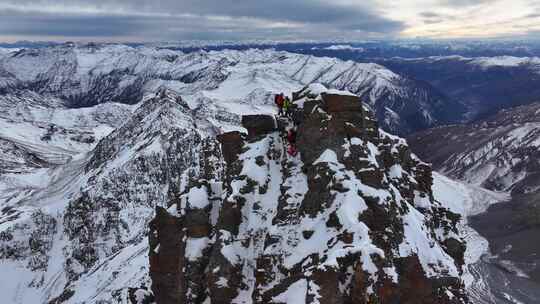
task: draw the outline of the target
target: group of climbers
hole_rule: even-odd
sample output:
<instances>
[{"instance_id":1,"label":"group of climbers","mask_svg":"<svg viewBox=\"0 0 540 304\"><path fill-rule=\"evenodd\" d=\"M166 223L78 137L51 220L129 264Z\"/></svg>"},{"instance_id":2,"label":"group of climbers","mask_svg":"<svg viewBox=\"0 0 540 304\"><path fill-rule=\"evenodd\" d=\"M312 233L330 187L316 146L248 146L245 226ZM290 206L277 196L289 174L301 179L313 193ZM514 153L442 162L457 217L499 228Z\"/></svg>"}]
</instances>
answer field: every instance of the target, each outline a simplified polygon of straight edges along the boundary
<instances>
[{"instance_id":1,"label":"group of climbers","mask_svg":"<svg viewBox=\"0 0 540 304\"><path fill-rule=\"evenodd\" d=\"M274 100L275 103L278 108L278 115L290 116L291 112L290 111L292 103L289 97L288 96L284 96L284 93L280 93L275 95Z\"/></svg>"},{"instance_id":2,"label":"group of climbers","mask_svg":"<svg viewBox=\"0 0 540 304\"><path fill-rule=\"evenodd\" d=\"M292 107L292 103L289 97L283 95L285 94L281 93L275 95L274 100L276 105L278 109L278 116L291 117L292 113L291 109ZM296 156L297 152L296 143L296 127L293 123L292 127L287 128L286 133L286 138L288 142L288 147L287 151L290 156Z\"/></svg>"}]
</instances>

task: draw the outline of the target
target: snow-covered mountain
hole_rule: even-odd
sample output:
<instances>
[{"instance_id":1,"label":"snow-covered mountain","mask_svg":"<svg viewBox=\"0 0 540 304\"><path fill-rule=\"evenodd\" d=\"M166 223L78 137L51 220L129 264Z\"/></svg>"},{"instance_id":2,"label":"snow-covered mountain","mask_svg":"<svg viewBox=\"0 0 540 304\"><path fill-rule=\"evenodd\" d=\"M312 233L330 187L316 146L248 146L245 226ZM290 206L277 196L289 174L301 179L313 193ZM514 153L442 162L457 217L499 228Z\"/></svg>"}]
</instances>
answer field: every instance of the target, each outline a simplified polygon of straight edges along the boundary
<instances>
[{"instance_id":1,"label":"snow-covered mountain","mask_svg":"<svg viewBox=\"0 0 540 304\"><path fill-rule=\"evenodd\" d=\"M478 271L491 273L486 277L491 283L493 300L488 302L537 303L540 298L540 272L538 254L540 250L537 240L540 224L540 151L540 103L527 105L501 111L497 114L474 124L440 127L413 134L409 139L412 149L426 160L433 162L434 167L451 177L491 189L508 193L508 202L489 208L486 213L471 218L470 224L489 240L490 252L484 259L492 266L478 268Z\"/></svg>"},{"instance_id":2,"label":"snow-covered mountain","mask_svg":"<svg viewBox=\"0 0 540 304\"><path fill-rule=\"evenodd\" d=\"M207 120L197 120L197 110L191 109L177 94L164 90L159 95L144 101L124 123L97 143L91 152L78 154L64 165L31 170L26 173L6 173L1 176L2 193L1 239L0 251L3 293L14 303L45 303L57 297L59 303L66 301L72 303L108 301L123 303L129 299L128 287L139 287L147 281L147 249L146 230L156 205L163 205L182 191L188 177L195 177L213 162L219 162L208 154L217 149L215 142L210 136L212 129L204 129ZM211 171L216 177L220 172Z\"/></svg>"},{"instance_id":3,"label":"snow-covered mountain","mask_svg":"<svg viewBox=\"0 0 540 304\"><path fill-rule=\"evenodd\" d=\"M451 211L447 205L434 199L431 187L432 181L431 169L411 154L404 140L379 130L371 112L360 104L357 97L329 91L312 99L307 97L299 101L298 156L287 155L286 144L280 133L285 127L283 120L275 122L273 116L249 116L242 118L249 135L232 132L220 135L226 165L223 176L207 180L196 176L178 199L157 210L157 217L151 222L150 243L150 271L156 300L160 303L284 303L385 302L415 303L420 296L425 303L467 303L467 296L460 279L464 271L465 244L458 226L461 216Z\"/></svg>"},{"instance_id":4,"label":"snow-covered mountain","mask_svg":"<svg viewBox=\"0 0 540 304\"><path fill-rule=\"evenodd\" d=\"M162 88L136 105L106 103L83 109L65 108L64 100L29 92L4 96L2 123L12 128L3 133L18 150L6 149L2 156L5 170L0 177L0 251L1 293L11 303L137 303L136 299L149 298L151 284L174 284L174 281L150 280L148 232L164 228L154 218L156 206L167 207L172 216L186 218L188 238L179 240L173 232L171 240L158 246L152 241L150 254L167 254L167 246L186 241L186 274L190 274L192 295L207 293L196 277L201 274L201 257L210 257L210 262L242 268L225 283L228 273L223 267L211 273L211 293L219 298L244 297L251 300L250 283L262 284L257 294L265 299L271 295L275 302L291 302L296 290L309 289L308 299L314 296L328 297L329 285L313 285L323 273L303 258L310 256L331 269L347 260L352 264L339 271L341 296L352 296L351 286L351 267L357 264L366 281L363 289L354 290L355 297L380 296L381 288L397 289L395 282L411 279L412 284L439 284L450 293L427 293L428 297L443 298L453 303L465 297L458 278L466 280L468 269L463 263L473 263L464 251L459 213L466 214L478 201L489 202L494 199L488 194L481 200L471 199L475 191L447 181L432 190L430 169L410 154L404 141L377 129L372 120L353 113L318 114L306 118L305 129L299 133L299 141L318 141L299 145L301 158L286 158L283 140L275 133L247 139L240 149L218 143L214 136L224 131L240 130L240 114L265 112L265 101L252 94L252 105L240 101L218 104L212 97L201 96L206 103L182 98L175 92ZM275 278L252 276L263 247L282 259L289 272L305 270L304 278L289 282L278 269ZM350 120L367 133L355 133L348 144L339 126L344 120ZM471 207L465 208L451 198L456 188ZM403 265L413 265L425 278L410 277ZM327 137L317 131L320 123L327 124ZM20 156L19 151L38 157L40 162ZM95 138L83 142L73 139L83 135ZM378 220L392 225L393 231L386 229ZM209 248L213 248L214 255L207 255ZM417 291L407 289L411 296ZM50 151L58 151L58 158Z\"/></svg>"},{"instance_id":5,"label":"snow-covered mountain","mask_svg":"<svg viewBox=\"0 0 540 304\"><path fill-rule=\"evenodd\" d=\"M420 121L423 127L446 121L438 114L447 105L429 86L398 76L382 66L268 50L226 51L184 53L171 50L110 45L64 46L31 50L25 49L0 54L0 268L0 291L8 303L138 303L151 297L151 283L188 287L183 295L202 300L209 293L213 299L238 299L296 303L297 296L308 301L332 297L324 275L337 275L339 298L394 297L399 293L455 303L467 298L461 280L471 289L481 280L469 270L487 246L467 228L465 217L502 198L496 194L431 174L430 168L411 154L404 140L379 130L373 116L386 128L406 132L421 127L410 123ZM298 105L318 104L319 112L307 112L299 135L300 157L287 159L283 139L274 132L255 137L231 133L217 141L216 135L231 131L246 131L241 125L241 115L274 113L273 92L291 93L314 81L357 93L365 103L334 103L334 109L325 107L318 92L336 93L319 85L315 101L299 100ZM168 253L166 244L187 246L181 257L186 263L187 286L154 276L161 262L150 267L148 259ZM272 268L262 250L282 262L285 268ZM187 231L176 234L167 223L179 221ZM208 272L204 263L229 267ZM157 245L159 234L169 240ZM272 275L260 275L259 265ZM185 232L188 239L178 239ZM307 290L305 296L295 291Z\"/></svg>"},{"instance_id":6,"label":"snow-covered mountain","mask_svg":"<svg viewBox=\"0 0 540 304\"><path fill-rule=\"evenodd\" d=\"M408 139L414 150L421 158L433 163L434 167L449 176L491 189L501 191L511 191L515 194L520 194L538 191L540 187L540 102L505 110L485 120L470 125L454 125L434 128L413 135Z\"/></svg>"},{"instance_id":7,"label":"snow-covered mountain","mask_svg":"<svg viewBox=\"0 0 540 304\"><path fill-rule=\"evenodd\" d=\"M140 47L136 48L120 45L87 45L83 46L63 45L55 47L36 49L24 49L0 56L0 92L16 92L22 89L28 89L38 93L64 99L68 107L84 107L106 102L137 103L146 93L164 85L177 91L189 102L200 102L201 98L212 98L227 102L237 100L249 103L256 95L261 102L270 103L272 94L279 91L290 92L312 82L322 83L329 87L348 90L360 96L374 108L383 127L392 132L402 134L440 124L457 121L464 110L460 105L449 100L428 84L399 76L380 65L359 63L332 58L311 56L271 50L256 50L234 51L230 50L186 53L164 49Z\"/></svg>"},{"instance_id":8,"label":"snow-covered mountain","mask_svg":"<svg viewBox=\"0 0 540 304\"><path fill-rule=\"evenodd\" d=\"M49 167L66 163L75 155L91 150L99 140L121 124L124 120L130 116L134 107L122 104L114 103L101 104L92 108L71 109L64 106L65 101L54 97L46 97L32 91L22 90L15 93L8 93L0 95L0 140L3 144L0 148L0 173L28 171L29 168L36 168Z\"/></svg>"}]
</instances>

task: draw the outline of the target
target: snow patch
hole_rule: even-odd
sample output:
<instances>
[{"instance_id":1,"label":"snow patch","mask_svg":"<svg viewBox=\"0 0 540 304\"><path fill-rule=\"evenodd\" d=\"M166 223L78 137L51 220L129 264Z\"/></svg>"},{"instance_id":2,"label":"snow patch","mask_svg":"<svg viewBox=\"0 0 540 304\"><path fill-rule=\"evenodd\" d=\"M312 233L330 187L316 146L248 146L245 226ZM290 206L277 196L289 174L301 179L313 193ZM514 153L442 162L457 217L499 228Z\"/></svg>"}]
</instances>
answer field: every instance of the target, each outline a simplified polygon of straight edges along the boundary
<instances>
[{"instance_id":1,"label":"snow patch","mask_svg":"<svg viewBox=\"0 0 540 304\"><path fill-rule=\"evenodd\" d=\"M306 279L302 279L293 283L292 283L286 291L272 298L275 302L280 303L292 304L299 303L306 303L306 298L308 286Z\"/></svg>"},{"instance_id":2,"label":"snow patch","mask_svg":"<svg viewBox=\"0 0 540 304\"><path fill-rule=\"evenodd\" d=\"M205 186L201 186L199 187L194 187L190 189L188 193L188 197L189 207L193 208L204 209L210 204L208 196L208 190Z\"/></svg>"}]
</instances>

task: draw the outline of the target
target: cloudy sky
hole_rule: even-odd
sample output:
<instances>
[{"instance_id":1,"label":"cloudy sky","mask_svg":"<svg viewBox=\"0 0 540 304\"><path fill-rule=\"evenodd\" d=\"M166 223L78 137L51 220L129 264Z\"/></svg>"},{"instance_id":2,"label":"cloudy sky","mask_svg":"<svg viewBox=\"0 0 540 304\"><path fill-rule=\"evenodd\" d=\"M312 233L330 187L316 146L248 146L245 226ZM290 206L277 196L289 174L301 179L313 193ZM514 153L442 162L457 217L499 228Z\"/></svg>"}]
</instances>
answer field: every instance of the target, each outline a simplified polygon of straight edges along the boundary
<instances>
[{"instance_id":1,"label":"cloudy sky","mask_svg":"<svg viewBox=\"0 0 540 304\"><path fill-rule=\"evenodd\" d=\"M0 0L0 41L9 42L20 40L135 41L211 40L221 39L228 40L259 39L292 40L314 40L344 39L355 40L379 38L411 38L415 37L436 38L532 37L540 36L540 0L113 0Z\"/></svg>"}]
</instances>

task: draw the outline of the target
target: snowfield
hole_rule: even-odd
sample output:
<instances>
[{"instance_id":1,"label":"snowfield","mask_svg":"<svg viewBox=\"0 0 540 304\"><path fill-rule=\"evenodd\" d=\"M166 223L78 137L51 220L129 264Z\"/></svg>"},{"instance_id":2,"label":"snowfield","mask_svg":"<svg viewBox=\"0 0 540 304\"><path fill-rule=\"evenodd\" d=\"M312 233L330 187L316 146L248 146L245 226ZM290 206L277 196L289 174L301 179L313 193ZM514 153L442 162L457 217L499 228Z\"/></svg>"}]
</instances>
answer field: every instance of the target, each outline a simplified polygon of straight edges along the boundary
<instances>
[{"instance_id":1,"label":"snowfield","mask_svg":"<svg viewBox=\"0 0 540 304\"><path fill-rule=\"evenodd\" d=\"M495 192L473 185L450 179L434 171L433 192L436 200L440 201L451 210L456 213L461 214L463 218L461 229L463 230L467 244L467 249L465 255L465 259L467 266L467 270L463 276L466 286L471 289L477 288L477 285L485 283L476 281L472 273L471 266L480 260L482 255L489 253L489 246L488 241L471 228L467 226L467 217L485 212L490 205L509 200L511 194L504 192Z\"/></svg>"}]
</instances>

